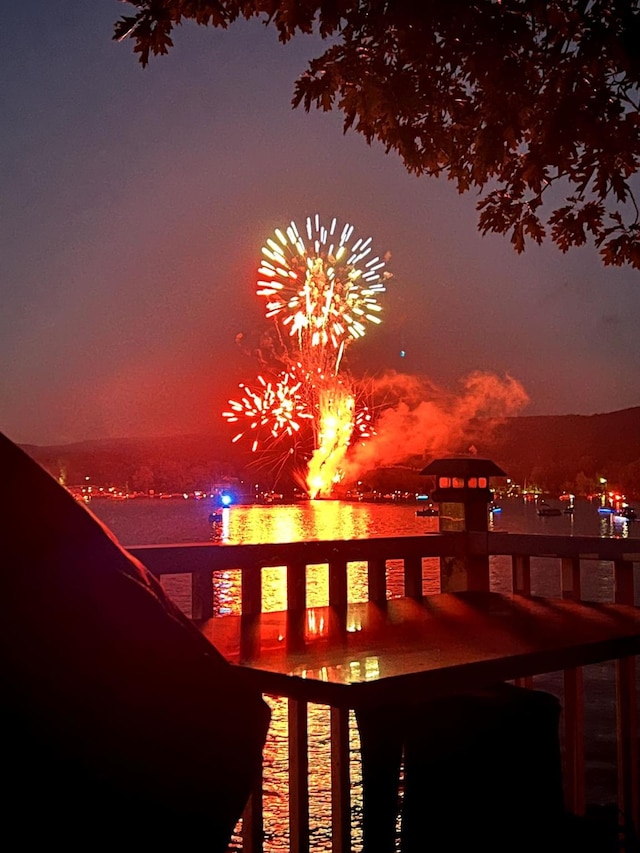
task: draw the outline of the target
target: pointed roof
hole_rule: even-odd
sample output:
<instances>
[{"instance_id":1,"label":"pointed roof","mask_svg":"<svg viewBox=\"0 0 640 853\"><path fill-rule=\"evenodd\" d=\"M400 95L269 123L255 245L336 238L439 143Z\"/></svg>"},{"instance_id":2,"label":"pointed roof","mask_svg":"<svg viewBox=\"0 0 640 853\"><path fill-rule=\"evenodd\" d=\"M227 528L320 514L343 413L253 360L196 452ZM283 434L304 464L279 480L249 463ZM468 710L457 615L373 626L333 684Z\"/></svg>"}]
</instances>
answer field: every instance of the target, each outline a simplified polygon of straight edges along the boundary
<instances>
[{"instance_id":1,"label":"pointed roof","mask_svg":"<svg viewBox=\"0 0 640 853\"><path fill-rule=\"evenodd\" d=\"M447 457L433 460L419 473L427 475L466 477L489 477L493 476L506 477L507 475L498 465L491 460L475 457Z\"/></svg>"}]
</instances>

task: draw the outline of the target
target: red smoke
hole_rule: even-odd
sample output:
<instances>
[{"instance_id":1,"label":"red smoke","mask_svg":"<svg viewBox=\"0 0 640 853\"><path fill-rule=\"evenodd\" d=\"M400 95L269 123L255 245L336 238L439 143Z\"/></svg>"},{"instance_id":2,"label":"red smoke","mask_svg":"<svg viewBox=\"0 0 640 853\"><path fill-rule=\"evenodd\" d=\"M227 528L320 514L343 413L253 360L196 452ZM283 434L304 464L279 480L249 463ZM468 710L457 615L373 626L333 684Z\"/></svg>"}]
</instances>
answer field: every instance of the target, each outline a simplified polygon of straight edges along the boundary
<instances>
[{"instance_id":1,"label":"red smoke","mask_svg":"<svg viewBox=\"0 0 640 853\"><path fill-rule=\"evenodd\" d=\"M415 455L429 457L467 451L478 432L474 420L480 418L485 432L505 417L513 416L529 402L529 397L521 384L510 376L500 377L475 371L462 380L460 393L446 392L415 377L390 372L374 382L374 392L394 397L397 403L384 409L376 419L375 434L364 443L352 447L343 463L346 480L355 480L363 473L377 467L398 464Z\"/></svg>"}]
</instances>

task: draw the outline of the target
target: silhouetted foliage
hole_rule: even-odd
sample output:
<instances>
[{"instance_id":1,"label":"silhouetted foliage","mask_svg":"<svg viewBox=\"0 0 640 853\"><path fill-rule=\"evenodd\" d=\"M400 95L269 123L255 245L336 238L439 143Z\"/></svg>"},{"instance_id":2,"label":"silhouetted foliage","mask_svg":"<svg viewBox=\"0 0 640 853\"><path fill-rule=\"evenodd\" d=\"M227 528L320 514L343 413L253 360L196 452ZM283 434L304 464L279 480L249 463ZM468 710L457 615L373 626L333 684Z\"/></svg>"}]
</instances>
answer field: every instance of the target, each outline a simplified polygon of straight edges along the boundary
<instances>
[{"instance_id":1,"label":"silhouetted foliage","mask_svg":"<svg viewBox=\"0 0 640 853\"><path fill-rule=\"evenodd\" d=\"M352 128L399 154L410 174L447 175L461 193L473 189L482 193L477 204L480 231L508 234L516 252L522 252L528 239L540 244L547 235L563 252L593 240L605 265L640 267L640 221L629 181L640 165L639 103L640 55L640 0L422 0L246 0L129 0L137 12L116 22L114 39L132 38L142 65L172 47L171 30L185 18L224 29L239 18L258 18L277 29L282 43L299 33L317 33L332 45L312 62L295 83L293 105L343 111L345 131Z\"/></svg>"}]
</instances>

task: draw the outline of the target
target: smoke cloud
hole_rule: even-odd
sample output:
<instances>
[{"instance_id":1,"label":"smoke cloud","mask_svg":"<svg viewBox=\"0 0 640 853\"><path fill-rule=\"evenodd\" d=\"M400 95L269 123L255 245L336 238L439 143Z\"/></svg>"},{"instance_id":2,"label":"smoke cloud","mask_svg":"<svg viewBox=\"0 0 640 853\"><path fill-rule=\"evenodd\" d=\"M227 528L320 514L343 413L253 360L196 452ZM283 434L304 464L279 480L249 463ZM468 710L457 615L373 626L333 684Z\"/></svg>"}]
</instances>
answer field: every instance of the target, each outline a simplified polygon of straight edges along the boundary
<instances>
[{"instance_id":1,"label":"smoke cloud","mask_svg":"<svg viewBox=\"0 0 640 853\"><path fill-rule=\"evenodd\" d=\"M405 462L409 457L419 455L424 458L472 451L472 443L480 438L487 439L490 431L506 417L516 415L530 400L521 383L509 375L502 377L493 374L474 371L462 380L460 389L457 393L445 391L417 377L391 372L372 382L372 392L382 409L376 420L376 434L366 441L351 448L342 464L346 480L351 481L375 467L389 466Z\"/></svg>"}]
</instances>

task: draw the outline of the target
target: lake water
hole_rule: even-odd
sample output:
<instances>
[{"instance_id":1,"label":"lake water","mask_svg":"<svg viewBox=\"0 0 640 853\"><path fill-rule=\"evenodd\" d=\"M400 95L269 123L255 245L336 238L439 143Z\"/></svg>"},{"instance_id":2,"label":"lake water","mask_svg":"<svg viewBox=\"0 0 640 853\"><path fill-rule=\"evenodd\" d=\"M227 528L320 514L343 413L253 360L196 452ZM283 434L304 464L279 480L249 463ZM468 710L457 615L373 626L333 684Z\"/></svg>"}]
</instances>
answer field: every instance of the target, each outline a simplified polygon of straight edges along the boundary
<instances>
[{"instance_id":1,"label":"lake water","mask_svg":"<svg viewBox=\"0 0 640 853\"><path fill-rule=\"evenodd\" d=\"M93 500L88 507L105 522L125 545L160 544L213 541L236 544L414 535L438 530L438 518L416 517L416 504L401 504L330 501L303 502L289 505L262 505L236 506L224 511L222 524L211 525L208 520L212 507L208 499L200 500L171 499ZM617 537L640 536L640 522L615 522L612 516L600 516L595 505L585 500L577 500L575 514L552 517L538 517L534 503L515 499L501 501L502 512L490 515L490 528L498 531L566 535L613 536Z\"/></svg>"},{"instance_id":2,"label":"lake water","mask_svg":"<svg viewBox=\"0 0 640 853\"><path fill-rule=\"evenodd\" d=\"M212 506L208 500L176 499L93 500L88 507L111 528L124 546L212 541L236 544L419 535L438 531L438 518L416 517L416 504L357 503L333 501L306 502L290 505L236 506L224 511L221 524L208 521ZM587 786L590 803L615 802L615 695L612 663L585 668L587 756ZM501 502L502 512L490 515L490 530L537 534L640 537L640 522L615 522L612 517L599 515L595 504L578 500L574 514L540 518L533 504L510 498ZM265 848L269 853L288 850L287 718L285 700L267 698L272 710L272 722L265 750ZM327 708L312 705L309 709L309 741L311 850L330 851L330 783L329 720ZM610 565L590 562L583 578L584 597L596 600L613 600L613 579ZM359 823L361 795L357 729L351 721L351 766L353 802L353 851L361 850ZM560 593L558 560L536 560L532 570L533 594L556 595ZM214 594L217 612L237 611L237 581L229 577L216 579ZM265 572L265 608L278 609L286 607L283 580L277 569ZM310 606L326 604L326 569L313 567L308 573L308 602ZM491 558L492 587L499 591L510 592L510 558ZM184 577L166 580L167 591L188 614L189 604ZM365 598L365 583L356 563L350 571L350 597ZM562 700L562 675L552 674L536 679L536 686L554 692ZM427 591L438 592L438 560L427 561ZM402 594L401 568L389 570L390 594Z\"/></svg>"}]
</instances>

